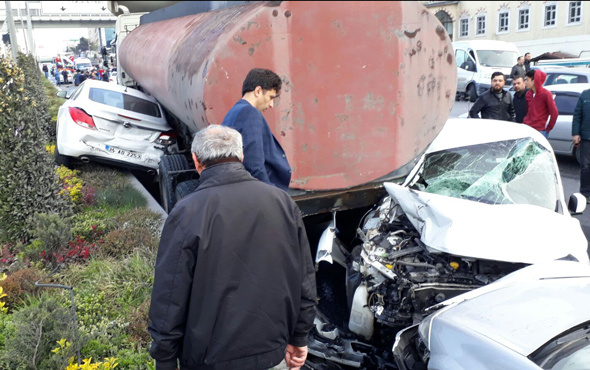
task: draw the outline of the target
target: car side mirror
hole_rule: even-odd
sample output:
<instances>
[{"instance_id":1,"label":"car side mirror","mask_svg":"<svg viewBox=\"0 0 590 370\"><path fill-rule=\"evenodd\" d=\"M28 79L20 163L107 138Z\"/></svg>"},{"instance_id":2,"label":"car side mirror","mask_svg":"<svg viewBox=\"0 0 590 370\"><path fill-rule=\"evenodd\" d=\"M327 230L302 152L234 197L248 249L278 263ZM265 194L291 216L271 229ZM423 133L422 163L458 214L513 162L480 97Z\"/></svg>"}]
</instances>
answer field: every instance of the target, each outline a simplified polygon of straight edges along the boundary
<instances>
[{"instance_id":1,"label":"car side mirror","mask_svg":"<svg viewBox=\"0 0 590 370\"><path fill-rule=\"evenodd\" d=\"M68 92L63 90L62 91L58 91L56 94L58 97L66 99L69 99Z\"/></svg>"},{"instance_id":2,"label":"car side mirror","mask_svg":"<svg viewBox=\"0 0 590 370\"><path fill-rule=\"evenodd\" d=\"M568 209L570 213L570 214L575 215L582 214L586 208L587 204L587 200L586 197L579 193L575 193L570 196L570 198L568 204Z\"/></svg>"}]
</instances>

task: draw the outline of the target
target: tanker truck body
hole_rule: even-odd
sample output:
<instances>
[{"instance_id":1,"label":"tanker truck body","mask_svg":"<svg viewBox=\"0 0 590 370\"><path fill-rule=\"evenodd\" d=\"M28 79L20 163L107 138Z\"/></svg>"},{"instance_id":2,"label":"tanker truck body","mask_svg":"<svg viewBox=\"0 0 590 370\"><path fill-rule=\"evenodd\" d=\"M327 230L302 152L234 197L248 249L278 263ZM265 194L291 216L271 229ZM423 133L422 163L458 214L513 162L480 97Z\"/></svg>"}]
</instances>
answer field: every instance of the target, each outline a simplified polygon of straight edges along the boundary
<instances>
[{"instance_id":1,"label":"tanker truck body","mask_svg":"<svg viewBox=\"0 0 590 370\"><path fill-rule=\"evenodd\" d=\"M284 82L279 99L264 115L273 133L284 149L293 172L289 192L302 210L314 256L320 241L332 240L324 230L335 232L335 227L325 229L332 221L338 224L338 240L346 255L352 255L357 229L362 219L386 194L383 182L404 178L445 124L454 102L457 70L450 38L438 20L417 2L243 2L237 6L220 2L200 2L196 5L180 3L142 17L141 25L126 36L118 50L120 70L135 81L138 87L154 96L166 110L184 152L168 153L161 158L158 176L163 207L169 211L177 200L196 188L195 171L189 158L190 144L194 133L210 124L221 124L225 115L241 97L242 82L251 68L267 68L276 72ZM348 285L347 270L336 264L323 266L318 272L318 294L321 302L334 302L331 298L344 299L345 303L320 306L317 327L309 350L316 356L314 361L375 369L394 368L391 352L395 332L385 326L369 340L355 331L346 330L350 310L345 293L337 290ZM208 5L207 11L182 15L182 8ZM177 15L169 19L159 19L157 12ZM227 7L215 9L221 3Z\"/></svg>"},{"instance_id":2,"label":"tanker truck body","mask_svg":"<svg viewBox=\"0 0 590 370\"><path fill-rule=\"evenodd\" d=\"M249 70L256 67L272 69L281 77L283 84L280 99L265 115L271 129L285 151L292 168L291 193L306 215L338 209L349 209L376 203L385 193L382 187L383 180L401 177L440 131L453 105L456 86L456 67L451 42L442 25L421 5L413 2L253 2L227 8L145 23L144 18L156 12L143 16L141 25L126 36L118 50L121 72L131 77L141 88L155 97L168 111L179 134L179 140L188 150L193 133L210 124L220 124L228 111L241 97L241 85ZM177 154L162 158L159 174L162 201L167 211L175 204L177 190L186 193L186 186L178 187L190 162ZM188 5L180 3L174 6L177 10Z\"/></svg>"}]
</instances>

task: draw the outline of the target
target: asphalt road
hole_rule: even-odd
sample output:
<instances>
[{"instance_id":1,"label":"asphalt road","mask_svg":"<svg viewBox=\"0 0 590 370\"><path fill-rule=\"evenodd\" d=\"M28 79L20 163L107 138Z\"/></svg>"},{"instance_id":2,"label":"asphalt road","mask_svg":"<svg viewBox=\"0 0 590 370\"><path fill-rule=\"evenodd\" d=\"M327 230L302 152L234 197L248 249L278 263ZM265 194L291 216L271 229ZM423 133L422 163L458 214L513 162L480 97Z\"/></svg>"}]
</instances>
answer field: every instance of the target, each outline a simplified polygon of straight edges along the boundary
<instances>
[{"instance_id":1,"label":"asphalt road","mask_svg":"<svg viewBox=\"0 0 590 370\"><path fill-rule=\"evenodd\" d=\"M564 189L565 200L567 201L572 194L579 191L579 166L576 160L569 157L557 156L557 160L562 182ZM590 205L587 210L582 215L572 216L580 221L581 226L587 239L590 240ZM473 103L471 103L464 101L456 101L451 112L451 117L457 117L465 113L467 113Z\"/></svg>"}]
</instances>

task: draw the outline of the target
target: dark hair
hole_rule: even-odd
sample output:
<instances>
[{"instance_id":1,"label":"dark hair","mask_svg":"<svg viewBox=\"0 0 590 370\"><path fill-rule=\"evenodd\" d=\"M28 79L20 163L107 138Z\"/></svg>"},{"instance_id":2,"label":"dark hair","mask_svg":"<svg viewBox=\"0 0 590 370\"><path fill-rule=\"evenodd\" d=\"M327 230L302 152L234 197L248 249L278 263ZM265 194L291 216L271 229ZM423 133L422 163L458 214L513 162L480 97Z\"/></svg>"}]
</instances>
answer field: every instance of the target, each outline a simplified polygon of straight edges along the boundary
<instances>
[{"instance_id":1,"label":"dark hair","mask_svg":"<svg viewBox=\"0 0 590 370\"><path fill-rule=\"evenodd\" d=\"M535 70L528 70L530 71L526 72L526 77L531 79L534 80L535 72Z\"/></svg>"},{"instance_id":2,"label":"dark hair","mask_svg":"<svg viewBox=\"0 0 590 370\"><path fill-rule=\"evenodd\" d=\"M521 61L521 58L525 58L523 56L519 56L517 59L517 63L520 59Z\"/></svg>"},{"instance_id":3,"label":"dark hair","mask_svg":"<svg viewBox=\"0 0 590 370\"><path fill-rule=\"evenodd\" d=\"M528 55L530 55L530 52L526 52L528 53L525 53L525 57Z\"/></svg>"},{"instance_id":4,"label":"dark hair","mask_svg":"<svg viewBox=\"0 0 590 370\"><path fill-rule=\"evenodd\" d=\"M501 76L505 78L504 74L501 72L497 71L493 73L492 72L491 79L492 80L497 76Z\"/></svg>"},{"instance_id":5,"label":"dark hair","mask_svg":"<svg viewBox=\"0 0 590 370\"><path fill-rule=\"evenodd\" d=\"M271 70L258 68L253 68L255 69L250 70L243 83L242 90L242 96L247 93L255 90L259 86L264 90L268 90L275 89L277 93L279 93L282 85L282 82L279 76Z\"/></svg>"},{"instance_id":6,"label":"dark hair","mask_svg":"<svg viewBox=\"0 0 590 370\"><path fill-rule=\"evenodd\" d=\"M521 75L517 76L514 78L513 79L513 83L518 79L523 79L524 82L524 80L523 76L519 76Z\"/></svg>"}]
</instances>

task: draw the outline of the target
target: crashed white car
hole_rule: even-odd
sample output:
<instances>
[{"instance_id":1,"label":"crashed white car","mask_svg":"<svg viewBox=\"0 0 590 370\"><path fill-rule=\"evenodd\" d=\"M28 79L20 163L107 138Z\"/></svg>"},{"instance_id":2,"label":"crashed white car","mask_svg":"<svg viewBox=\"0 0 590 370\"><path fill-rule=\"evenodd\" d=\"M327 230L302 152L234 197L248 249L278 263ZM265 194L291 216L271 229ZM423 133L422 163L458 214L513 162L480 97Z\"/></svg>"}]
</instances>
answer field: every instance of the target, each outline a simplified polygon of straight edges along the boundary
<instances>
[{"instance_id":1,"label":"crashed white car","mask_svg":"<svg viewBox=\"0 0 590 370\"><path fill-rule=\"evenodd\" d=\"M101 81L86 80L68 97L66 101L59 109L57 120L57 139L55 158L57 163L67 165L75 158L85 162L93 161L110 163L121 167L152 171L157 169L161 156L168 150L177 151L176 136L167 122L162 108L154 98L137 90ZM65 90L57 94L66 95Z\"/></svg>"},{"instance_id":2,"label":"crashed white car","mask_svg":"<svg viewBox=\"0 0 590 370\"><path fill-rule=\"evenodd\" d=\"M532 264L560 259L572 260L588 264L587 241L577 219L571 217L568 208L575 213L582 212L586 205L585 198L575 193L566 205L558 167L551 146L541 134L527 126L504 121L460 119L450 119L402 184L385 183L389 195L365 215L357 232L359 243L348 246L338 240L334 223L322 235L317 251L319 310L315 329L310 336L310 354L331 362L361 368L394 368L391 349L396 332L421 320L427 308L453 297L495 281L512 272ZM322 269L333 267L320 261L334 262L345 268L347 315L334 318L322 305L322 299L330 301L331 297L325 297Z\"/></svg>"},{"instance_id":3,"label":"crashed white car","mask_svg":"<svg viewBox=\"0 0 590 370\"><path fill-rule=\"evenodd\" d=\"M590 265L567 261L553 261L527 267L509 275L494 283L446 301L434 308L438 310L416 325L399 332L393 348L395 358L400 370L436 369L446 370L501 369L508 370L571 369L589 369L590 362Z\"/></svg>"}]
</instances>

